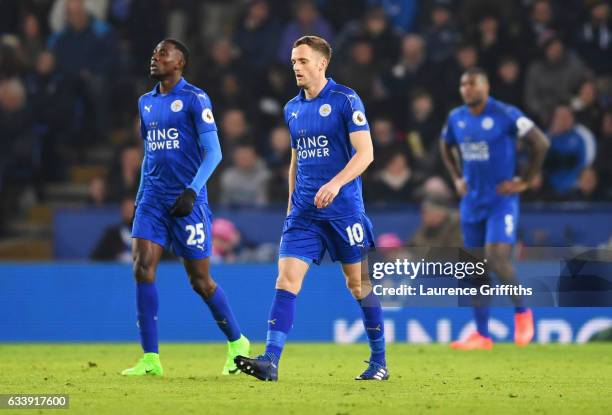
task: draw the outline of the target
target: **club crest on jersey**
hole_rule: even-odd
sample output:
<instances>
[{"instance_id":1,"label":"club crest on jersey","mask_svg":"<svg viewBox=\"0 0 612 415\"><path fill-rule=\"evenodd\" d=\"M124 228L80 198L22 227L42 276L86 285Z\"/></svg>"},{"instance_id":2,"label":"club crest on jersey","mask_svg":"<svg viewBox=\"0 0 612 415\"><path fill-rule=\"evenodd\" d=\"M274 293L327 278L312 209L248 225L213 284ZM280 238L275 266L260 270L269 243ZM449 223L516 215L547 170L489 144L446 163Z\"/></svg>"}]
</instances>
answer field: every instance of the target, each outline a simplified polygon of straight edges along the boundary
<instances>
[{"instance_id":1,"label":"club crest on jersey","mask_svg":"<svg viewBox=\"0 0 612 415\"><path fill-rule=\"evenodd\" d=\"M215 123L214 122L214 118L212 112L209 108L205 108L202 113L202 117L203 121L209 124Z\"/></svg>"},{"instance_id":2,"label":"club crest on jersey","mask_svg":"<svg viewBox=\"0 0 612 415\"><path fill-rule=\"evenodd\" d=\"M173 101L171 105L171 110L174 112L178 112L182 110L183 108L183 103L180 99L176 99L178 100Z\"/></svg>"},{"instance_id":3,"label":"club crest on jersey","mask_svg":"<svg viewBox=\"0 0 612 415\"><path fill-rule=\"evenodd\" d=\"M352 119L355 125L359 126L363 126L365 125L367 121L365 115L362 111L357 110L353 112Z\"/></svg>"},{"instance_id":4,"label":"club crest on jersey","mask_svg":"<svg viewBox=\"0 0 612 415\"><path fill-rule=\"evenodd\" d=\"M494 125L494 120L490 117L485 117L482 121L481 125L483 129L488 130L490 130Z\"/></svg>"},{"instance_id":5,"label":"club crest on jersey","mask_svg":"<svg viewBox=\"0 0 612 415\"><path fill-rule=\"evenodd\" d=\"M320 116L325 117L329 116L332 110L331 105L329 104L324 104L320 106L319 111Z\"/></svg>"}]
</instances>

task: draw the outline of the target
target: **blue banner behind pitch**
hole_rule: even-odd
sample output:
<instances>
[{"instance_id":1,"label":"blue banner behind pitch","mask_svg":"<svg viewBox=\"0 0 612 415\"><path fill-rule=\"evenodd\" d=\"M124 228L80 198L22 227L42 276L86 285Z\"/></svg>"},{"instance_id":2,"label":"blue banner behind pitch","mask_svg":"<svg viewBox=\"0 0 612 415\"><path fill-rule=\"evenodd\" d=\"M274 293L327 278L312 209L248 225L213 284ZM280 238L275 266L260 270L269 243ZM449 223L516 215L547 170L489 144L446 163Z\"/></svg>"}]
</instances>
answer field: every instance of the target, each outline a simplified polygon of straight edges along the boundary
<instances>
[{"instance_id":1,"label":"blue banner behind pitch","mask_svg":"<svg viewBox=\"0 0 612 415\"><path fill-rule=\"evenodd\" d=\"M121 264L98 265L78 264L0 264L0 342L59 341L138 341L135 321L135 290L130 266ZM311 268L298 301L296 321L290 336L290 340L351 342L366 340L357 305L347 291L337 265L328 264ZM158 285L160 300L159 329L161 341L223 341L222 336L200 298L192 292L181 265L173 262L160 265L158 276ZM243 331L254 340L265 340L267 314L273 294L277 266L270 265L219 265L213 267L213 276L224 287ZM472 329L472 316L469 308L406 308L385 310L385 323L388 340L404 342L446 342ZM536 342L584 342L595 332L612 324L612 308L544 308L536 310ZM512 309L495 309L492 314L491 331L496 339L510 341L512 337ZM523 264L518 264L519 276Z\"/></svg>"}]
</instances>

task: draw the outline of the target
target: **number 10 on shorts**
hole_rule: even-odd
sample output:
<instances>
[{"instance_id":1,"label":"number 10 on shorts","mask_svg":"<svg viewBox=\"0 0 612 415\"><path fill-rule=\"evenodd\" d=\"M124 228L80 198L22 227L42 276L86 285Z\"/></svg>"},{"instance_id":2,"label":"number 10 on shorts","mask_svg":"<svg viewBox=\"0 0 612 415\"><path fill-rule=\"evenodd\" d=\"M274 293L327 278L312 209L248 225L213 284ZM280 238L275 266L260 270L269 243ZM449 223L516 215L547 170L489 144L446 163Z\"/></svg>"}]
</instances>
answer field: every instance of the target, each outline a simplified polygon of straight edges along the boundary
<instances>
[{"instance_id":1,"label":"number 10 on shorts","mask_svg":"<svg viewBox=\"0 0 612 415\"><path fill-rule=\"evenodd\" d=\"M364 233L362 225L360 223L356 223L351 226L346 227L347 237L348 235L350 245L353 246L362 242L363 242L364 237Z\"/></svg>"},{"instance_id":2,"label":"number 10 on shorts","mask_svg":"<svg viewBox=\"0 0 612 415\"><path fill-rule=\"evenodd\" d=\"M189 232L189 236L187 240L187 245L192 246L199 244L201 244L205 241L204 224L202 223L198 223L194 225L186 225L185 230Z\"/></svg>"}]
</instances>

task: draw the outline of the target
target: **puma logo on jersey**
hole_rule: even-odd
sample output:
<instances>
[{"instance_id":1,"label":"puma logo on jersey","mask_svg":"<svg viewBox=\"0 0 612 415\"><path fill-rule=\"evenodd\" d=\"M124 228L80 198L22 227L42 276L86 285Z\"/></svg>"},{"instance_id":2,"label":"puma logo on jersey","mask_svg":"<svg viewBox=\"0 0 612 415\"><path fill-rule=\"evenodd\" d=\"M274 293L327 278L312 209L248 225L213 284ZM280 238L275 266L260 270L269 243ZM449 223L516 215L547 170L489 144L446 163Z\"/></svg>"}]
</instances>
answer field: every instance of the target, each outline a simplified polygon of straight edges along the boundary
<instances>
[{"instance_id":1,"label":"puma logo on jersey","mask_svg":"<svg viewBox=\"0 0 612 415\"><path fill-rule=\"evenodd\" d=\"M144 108L147 112L151 112L152 105L145 105Z\"/></svg>"}]
</instances>

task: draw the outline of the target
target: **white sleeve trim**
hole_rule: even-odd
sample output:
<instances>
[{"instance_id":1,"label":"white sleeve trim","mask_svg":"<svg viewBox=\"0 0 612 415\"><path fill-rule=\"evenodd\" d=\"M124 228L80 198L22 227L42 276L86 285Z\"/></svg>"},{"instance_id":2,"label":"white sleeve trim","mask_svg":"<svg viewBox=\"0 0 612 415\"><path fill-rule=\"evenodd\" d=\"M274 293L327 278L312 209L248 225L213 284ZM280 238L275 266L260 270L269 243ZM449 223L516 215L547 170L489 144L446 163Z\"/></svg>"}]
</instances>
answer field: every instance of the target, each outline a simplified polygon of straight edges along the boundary
<instances>
[{"instance_id":1,"label":"white sleeve trim","mask_svg":"<svg viewBox=\"0 0 612 415\"><path fill-rule=\"evenodd\" d=\"M533 121L525 116L520 116L516 121L517 135L520 139L521 138L527 134L535 125Z\"/></svg>"},{"instance_id":2,"label":"white sleeve trim","mask_svg":"<svg viewBox=\"0 0 612 415\"><path fill-rule=\"evenodd\" d=\"M585 162L588 167L593 163L596 153L596 142L594 137L591 131L581 124L577 124L575 128L577 132L583 140L585 147Z\"/></svg>"}]
</instances>

